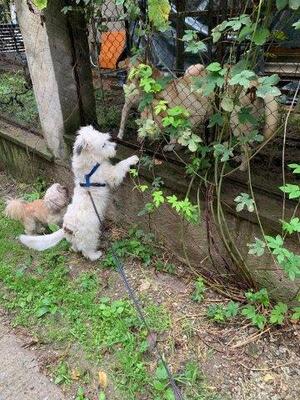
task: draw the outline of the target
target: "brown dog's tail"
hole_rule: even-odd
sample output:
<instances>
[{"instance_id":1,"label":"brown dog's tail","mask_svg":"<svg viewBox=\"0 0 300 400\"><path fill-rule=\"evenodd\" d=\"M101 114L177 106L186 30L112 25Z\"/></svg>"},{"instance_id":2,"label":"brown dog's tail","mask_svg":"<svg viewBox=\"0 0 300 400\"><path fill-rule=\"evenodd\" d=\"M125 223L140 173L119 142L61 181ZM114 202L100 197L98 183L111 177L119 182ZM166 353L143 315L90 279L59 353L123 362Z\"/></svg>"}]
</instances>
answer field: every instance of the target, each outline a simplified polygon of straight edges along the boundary
<instances>
[{"instance_id":1,"label":"brown dog's tail","mask_svg":"<svg viewBox=\"0 0 300 400\"><path fill-rule=\"evenodd\" d=\"M7 201L7 205L4 211L5 215L10 218L16 220L21 221L24 219L25 213L25 209L26 203L23 201L19 199L12 199Z\"/></svg>"}]
</instances>

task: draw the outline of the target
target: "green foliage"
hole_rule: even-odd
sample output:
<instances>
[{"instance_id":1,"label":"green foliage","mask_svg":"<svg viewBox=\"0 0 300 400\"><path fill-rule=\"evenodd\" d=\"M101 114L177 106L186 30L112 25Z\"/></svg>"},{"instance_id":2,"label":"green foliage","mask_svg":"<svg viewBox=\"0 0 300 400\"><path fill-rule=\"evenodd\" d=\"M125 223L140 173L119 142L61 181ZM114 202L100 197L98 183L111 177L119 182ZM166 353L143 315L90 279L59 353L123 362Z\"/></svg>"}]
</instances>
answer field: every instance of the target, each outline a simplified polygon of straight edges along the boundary
<instances>
[{"instance_id":1,"label":"green foliage","mask_svg":"<svg viewBox=\"0 0 300 400\"><path fill-rule=\"evenodd\" d=\"M293 313L291 317L292 320L296 321L300 321L300 306L292 308Z\"/></svg>"},{"instance_id":2,"label":"green foliage","mask_svg":"<svg viewBox=\"0 0 300 400\"><path fill-rule=\"evenodd\" d=\"M55 373L55 378L54 383L57 384L70 384L71 382L71 376L68 364L65 362L61 362L57 367Z\"/></svg>"},{"instance_id":3,"label":"green foliage","mask_svg":"<svg viewBox=\"0 0 300 400\"><path fill-rule=\"evenodd\" d=\"M300 219L297 217L293 217L295 218L290 218L292 219L288 222L282 221L282 224L283 228L286 232L290 234L295 233L295 232L300 233Z\"/></svg>"},{"instance_id":4,"label":"green foliage","mask_svg":"<svg viewBox=\"0 0 300 400\"><path fill-rule=\"evenodd\" d=\"M207 314L208 318L213 320L215 322L220 323L224 323L233 318L237 316L239 311L239 303L231 301L226 305L227 306L216 304L218 305L210 305L207 310Z\"/></svg>"},{"instance_id":5,"label":"green foliage","mask_svg":"<svg viewBox=\"0 0 300 400\"><path fill-rule=\"evenodd\" d=\"M178 140L178 143L182 145L182 146L186 146L189 150L191 152L195 152L197 151L199 147L199 143L203 142L202 141L202 139L198 135L191 133L193 132L189 129L185 129L187 130L184 130Z\"/></svg>"},{"instance_id":6,"label":"green foliage","mask_svg":"<svg viewBox=\"0 0 300 400\"><path fill-rule=\"evenodd\" d=\"M253 71L249 70L244 70L240 72L235 74L233 72L233 75L229 82L230 85L239 85L246 89L249 88L251 80L255 79L256 78L256 74Z\"/></svg>"},{"instance_id":7,"label":"green foliage","mask_svg":"<svg viewBox=\"0 0 300 400\"><path fill-rule=\"evenodd\" d=\"M241 193L233 200L237 203L236 207L236 211L240 212L241 211L245 208L249 211L247 212L253 212L255 208L254 207L255 204L253 199L246 193Z\"/></svg>"},{"instance_id":8,"label":"green foliage","mask_svg":"<svg viewBox=\"0 0 300 400\"><path fill-rule=\"evenodd\" d=\"M46 8L47 6L48 0L33 0L33 4L40 10L42 10Z\"/></svg>"},{"instance_id":9,"label":"green foliage","mask_svg":"<svg viewBox=\"0 0 300 400\"><path fill-rule=\"evenodd\" d=\"M188 112L184 107L180 106L174 106L176 107L169 108L167 111L167 116L162 119L162 123L164 127L168 127L171 126L174 128L179 129L184 129L190 126L189 125L187 118L189 117L189 113Z\"/></svg>"},{"instance_id":10,"label":"green foliage","mask_svg":"<svg viewBox=\"0 0 300 400\"><path fill-rule=\"evenodd\" d=\"M204 296L206 289L204 281L202 277L198 277L195 283L195 289L192 295L192 300L197 302L201 302L204 300Z\"/></svg>"},{"instance_id":11,"label":"green foliage","mask_svg":"<svg viewBox=\"0 0 300 400\"><path fill-rule=\"evenodd\" d=\"M255 238L255 242L247 245L249 248L249 249L248 253L252 255L261 256L263 255L265 250L266 244L265 242L257 238Z\"/></svg>"},{"instance_id":12,"label":"green foliage","mask_svg":"<svg viewBox=\"0 0 300 400\"><path fill-rule=\"evenodd\" d=\"M255 326L261 330L263 330L267 321L266 317L262 314L257 312L255 307L252 305L246 305L242 310L242 315L244 316L251 321L251 324Z\"/></svg>"},{"instance_id":13,"label":"green foliage","mask_svg":"<svg viewBox=\"0 0 300 400\"><path fill-rule=\"evenodd\" d=\"M232 147L229 147L229 143L228 142L224 142L223 144L220 143L213 146L214 150L214 155L216 158L221 157L221 162L225 162L229 160L230 158L234 156Z\"/></svg>"},{"instance_id":14,"label":"green foliage","mask_svg":"<svg viewBox=\"0 0 300 400\"><path fill-rule=\"evenodd\" d=\"M38 111L33 91L34 90L26 88L27 84L22 73L20 72L16 73L6 72L0 74L0 97L1 113L11 119L22 125L39 128L40 125L39 120Z\"/></svg>"},{"instance_id":15,"label":"green foliage","mask_svg":"<svg viewBox=\"0 0 300 400\"><path fill-rule=\"evenodd\" d=\"M279 325L283 325L286 313L287 313L288 309L287 305L281 302L279 302L273 309L271 312L270 317L270 323L272 324Z\"/></svg>"},{"instance_id":16,"label":"green foliage","mask_svg":"<svg viewBox=\"0 0 300 400\"><path fill-rule=\"evenodd\" d=\"M197 54L208 49L206 45L203 41L199 41L198 39L197 32L192 30L186 30L182 40L187 43L187 46L185 47L185 51L193 54Z\"/></svg>"},{"instance_id":17,"label":"green foliage","mask_svg":"<svg viewBox=\"0 0 300 400\"><path fill-rule=\"evenodd\" d=\"M149 0L148 3L148 14L149 20L153 26L155 28L159 31L163 32L167 30L169 27L169 14L171 10L171 8L170 4L168 0Z\"/></svg>"},{"instance_id":18,"label":"green foliage","mask_svg":"<svg viewBox=\"0 0 300 400\"><path fill-rule=\"evenodd\" d=\"M223 22L214 28L212 30L212 34L213 42L216 43L221 37L224 33L231 31L237 32L238 31L245 26L249 27L252 24L249 16L245 14L240 15L240 16L223 21Z\"/></svg>"},{"instance_id":19,"label":"green foliage","mask_svg":"<svg viewBox=\"0 0 300 400\"><path fill-rule=\"evenodd\" d=\"M183 200L178 200L177 196L175 195L171 195L173 196L167 196L167 201L171 206L171 207L177 211L179 215L180 215L189 222L193 223L197 223L199 219L199 212L198 207L197 205L193 205L187 197Z\"/></svg>"},{"instance_id":20,"label":"green foliage","mask_svg":"<svg viewBox=\"0 0 300 400\"><path fill-rule=\"evenodd\" d=\"M294 163L292 164L287 165L292 169L293 169L293 173L296 174L300 174L300 164L299 164Z\"/></svg>"},{"instance_id":21,"label":"green foliage","mask_svg":"<svg viewBox=\"0 0 300 400\"><path fill-rule=\"evenodd\" d=\"M270 236L266 235L265 239L270 250L276 258L278 262L282 267L288 275L291 280L295 280L296 277L300 276L300 256L296 255L291 251L284 247L284 242L283 238L279 235L275 237Z\"/></svg>"},{"instance_id":22,"label":"green foliage","mask_svg":"<svg viewBox=\"0 0 300 400\"><path fill-rule=\"evenodd\" d=\"M258 46L264 45L267 41L270 36L270 32L268 28L261 26L259 26L255 31L252 38L253 42Z\"/></svg>"},{"instance_id":23,"label":"green foliage","mask_svg":"<svg viewBox=\"0 0 300 400\"><path fill-rule=\"evenodd\" d=\"M141 261L145 266L149 265L155 253L153 247L153 235L145 233L141 230L134 228L130 229L126 238L119 240L112 244L112 249L109 249L102 263L105 267L109 268L113 268L116 266L114 256L112 250L114 251L117 256L123 259L128 257L137 259Z\"/></svg>"},{"instance_id":24,"label":"green foliage","mask_svg":"<svg viewBox=\"0 0 300 400\"><path fill-rule=\"evenodd\" d=\"M299 20L292 24L292 27L293 25L295 29L298 30L300 29L300 18Z\"/></svg>"},{"instance_id":25,"label":"green foliage","mask_svg":"<svg viewBox=\"0 0 300 400\"><path fill-rule=\"evenodd\" d=\"M253 292L252 290L245 293L245 296L248 301L248 302L256 304L263 305L264 307L268 307L270 304L269 296L267 290L264 288L256 292Z\"/></svg>"},{"instance_id":26,"label":"green foliage","mask_svg":"<svg viewBox=\"0 0 300 400\"><path fill-rule=\"evenodd\" d=\"M291 199L295 199L300 198L300 186L295 184L287 184L280 187L280 188L283 192L288 194L288 198Z\"/></svg>"},{"instance_id":27,"label":"green foliage","mask_svg":"<svg viewBox=\"0 0 300 400\"><path fill-rule=\"evenodd\" d=\"M157 208L165 202L165 199L162 191L161 190L157 190L152 193L153 202L155 206Z\"/></svg>"}]
</instances>

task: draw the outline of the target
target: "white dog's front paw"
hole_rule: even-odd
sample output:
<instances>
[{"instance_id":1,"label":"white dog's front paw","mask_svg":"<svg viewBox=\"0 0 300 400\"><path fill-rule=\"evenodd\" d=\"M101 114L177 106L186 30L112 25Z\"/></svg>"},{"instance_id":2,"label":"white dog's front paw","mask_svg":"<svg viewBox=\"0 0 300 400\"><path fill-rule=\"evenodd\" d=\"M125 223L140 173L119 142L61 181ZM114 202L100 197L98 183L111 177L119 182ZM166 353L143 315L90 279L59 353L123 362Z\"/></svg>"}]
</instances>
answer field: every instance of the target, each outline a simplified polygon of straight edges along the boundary
<instances>
[{"instance_id":1,"label":"white dog's front paw","mask_svg":"<svg viewBox=\"0 0 300 400\"><path fill-rule=\"evenodd\" d=\"M100 251L92 252L94 251L88 251L90 252L83 251L82 253L84 256L85 257L91 261L95 261L99 259L102 255L102 252Z\"/></svg>"},{"instance_id":2,"label":"white dog's front paw","mask_svg":"<svg viewBox=\"0 0 300 400\"><path fill-rule=\"evenodd\" d=\"M128 163L130 166L135 165L139 162L139 157L135 155L133 156L132 156L127 159Z\"/></svg>"}]
</instances>

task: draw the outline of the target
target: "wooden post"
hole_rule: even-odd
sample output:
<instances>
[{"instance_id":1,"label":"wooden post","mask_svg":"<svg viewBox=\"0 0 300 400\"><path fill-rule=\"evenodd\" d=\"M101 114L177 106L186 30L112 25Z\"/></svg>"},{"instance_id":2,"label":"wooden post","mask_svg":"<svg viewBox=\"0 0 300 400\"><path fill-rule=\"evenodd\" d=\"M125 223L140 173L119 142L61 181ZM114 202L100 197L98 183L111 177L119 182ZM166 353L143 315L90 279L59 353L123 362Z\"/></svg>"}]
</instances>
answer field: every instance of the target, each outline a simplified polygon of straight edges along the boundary
<instances>
[{"instance_id":1,"label":"wooden post","mask_svg":"<svg viewBox=\"0 0 300 400\"><path fill-rule=\"evenodd\" d=\"M74 17L74 22L70 22L67 16L61 12L64 5L63 0L54 0L48 1L48 5L44 12L42 13L25 0L15 0L18 19L24 42L28 64L40 118L43 134L49 148L56 158L67 159L68 153L65 138L73 138L75 132L81 125L95 121L95 102L92 83L92 78L89 63L89 54L86 33L84 26L83 16Z\"/></svg>"}]
</instances>

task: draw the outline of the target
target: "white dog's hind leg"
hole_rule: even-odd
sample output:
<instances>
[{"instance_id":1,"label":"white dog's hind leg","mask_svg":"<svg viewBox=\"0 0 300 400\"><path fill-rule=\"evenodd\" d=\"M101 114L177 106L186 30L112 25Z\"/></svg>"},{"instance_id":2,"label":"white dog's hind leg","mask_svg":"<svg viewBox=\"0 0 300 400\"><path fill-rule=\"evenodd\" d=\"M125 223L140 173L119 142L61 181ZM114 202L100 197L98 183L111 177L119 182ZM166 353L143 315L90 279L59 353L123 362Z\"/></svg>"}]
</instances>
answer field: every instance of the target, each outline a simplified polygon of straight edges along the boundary
<instances>
[{"instance_id":1,"label":"white dog's hind leg","mask_svg":"<svg viewBox=\"0 0 300 400\"><path fill-rule=\"evenodd\" d=\"M91 261L95 261L99 259L102 255L102 253L103 252L99 251L87 250L87 249L82 251L83 256L90 260Z\"/></svg>"}]
</instances>

